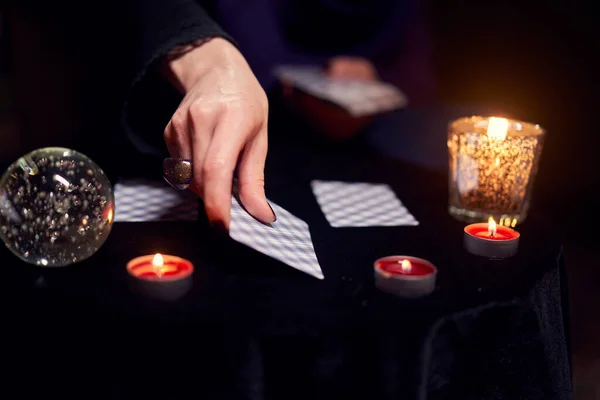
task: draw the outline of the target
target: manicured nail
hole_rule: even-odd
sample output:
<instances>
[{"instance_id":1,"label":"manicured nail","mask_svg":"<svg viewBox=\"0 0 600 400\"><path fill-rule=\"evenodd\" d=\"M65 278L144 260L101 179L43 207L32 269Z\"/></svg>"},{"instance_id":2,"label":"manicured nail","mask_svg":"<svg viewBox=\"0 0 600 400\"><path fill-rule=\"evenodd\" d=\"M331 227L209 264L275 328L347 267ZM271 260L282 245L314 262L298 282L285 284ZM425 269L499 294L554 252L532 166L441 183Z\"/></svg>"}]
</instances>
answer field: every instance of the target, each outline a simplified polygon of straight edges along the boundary
<instances>
[{"instance_id":1,"label":"manicured nail","mask_svg":"<svg viewBox=\"0 0 600 400\"><path fill-rule=\"evenodd\" d=\"M228 234L227 230L223 222L221 221L213 221L211 224L212 229L219 235L224 236Z\"/></svg>"},{"instance_id":2,"label":"manicured nail","mask_svg":"<svg viewBox=\"0 0 600 400\"><path fill-rule=\"evenodd\" d=\"M267 203L269 206L273 214L274 218L274 220L270 222L272 222L272 223L277 221L277 216L271 205L267 202Z\"/></svg>"}]
</instances>

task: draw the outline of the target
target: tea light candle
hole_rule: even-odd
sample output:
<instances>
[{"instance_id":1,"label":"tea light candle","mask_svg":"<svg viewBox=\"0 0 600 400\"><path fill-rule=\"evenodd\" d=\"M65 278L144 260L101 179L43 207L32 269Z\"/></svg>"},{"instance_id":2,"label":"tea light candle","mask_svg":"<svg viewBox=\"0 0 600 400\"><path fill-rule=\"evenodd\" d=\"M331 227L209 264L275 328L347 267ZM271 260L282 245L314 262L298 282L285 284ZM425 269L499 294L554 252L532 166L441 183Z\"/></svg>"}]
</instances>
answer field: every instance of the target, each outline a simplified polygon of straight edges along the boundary
<instances>
[{"instance_id":1,"label":"tea light candle","mask_svg":"<svg viewBox=\"0 0 600 400\"><path fill-rule=\"evenodd\" d=\"M516 254L518 249L520 234L511 228L504 226L498 226L495 222L493 218L490 218L488 223L478 223L469 225L464 228L464 245L466 250L475 255L496 259L508 258Z\"/></svg>"},{"instance_id":2,"label":"tea light candle","mask_svg":"<svg viewBox=\"0 0 600 400\"><path fill-rule=\"evenodd\" d=\"M387 293L402 297L418 297L428 295L434 291L437 272L437 268L433 264L426 260L419 258L407 256L388 256L375 261L374 265L375 279L375 284L377 288Z\"/></svg>"},{"instance_id":3,"label":"tea light candle","mask_svg":"<svg viewBox=\"0 0 600 400\"><path fill-rule=\"evenodd\" d=\"M147 296L163 300L173 301L182 297L188 292L192 285L193 264L189 261L179 257L167 255L156 254L154 255L146 255L132 259L127 265L127 271L130 277L130 283L133 290Z\"/></svg>"}]
</instances>

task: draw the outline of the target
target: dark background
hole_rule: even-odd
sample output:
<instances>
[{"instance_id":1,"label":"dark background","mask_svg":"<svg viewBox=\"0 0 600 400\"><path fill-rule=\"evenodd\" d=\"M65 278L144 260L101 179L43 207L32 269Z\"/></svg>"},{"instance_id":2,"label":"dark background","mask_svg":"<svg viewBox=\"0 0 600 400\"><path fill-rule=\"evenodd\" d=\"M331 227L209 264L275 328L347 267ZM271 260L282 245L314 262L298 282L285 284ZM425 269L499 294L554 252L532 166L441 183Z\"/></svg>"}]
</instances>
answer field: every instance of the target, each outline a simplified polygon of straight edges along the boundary
<instances>
[{"instance_id":1,"label":"dark background","mask_svg":"<svg viewBox=\"0 0 600 400\"><path fill-rule=\"evenodd\" d=\"M600 304L600 292L597 288L600 272L594 227L599 222L597 207L600 203L600 158L596 156L600 143L597 131L598 64L599 16L591 1L536 1L430 0L427 9L434 48L434 62L439 98L444 103L486 104L510 116L542 125L548 133L536 189L537 202L547 208L550 216L563 233L572 294L574 358L577 399L600 398L596 382L600 381L600 328L594 311ZM0 4L1 51L0 60L0 160L13 160L20 154L45 145L66 145L82 138L93 153L109 151L117 121L105 116L113 110L103 106L102 96L110 96L111 84L85 67L77 47L84 45L85 41L74 41L61 22L47 17L45 9L18 7L19 1ZM119 58L107 53L104 60L118 69ZM105 34L111 34L108 22Z\"/></svg>"}]
</instances>

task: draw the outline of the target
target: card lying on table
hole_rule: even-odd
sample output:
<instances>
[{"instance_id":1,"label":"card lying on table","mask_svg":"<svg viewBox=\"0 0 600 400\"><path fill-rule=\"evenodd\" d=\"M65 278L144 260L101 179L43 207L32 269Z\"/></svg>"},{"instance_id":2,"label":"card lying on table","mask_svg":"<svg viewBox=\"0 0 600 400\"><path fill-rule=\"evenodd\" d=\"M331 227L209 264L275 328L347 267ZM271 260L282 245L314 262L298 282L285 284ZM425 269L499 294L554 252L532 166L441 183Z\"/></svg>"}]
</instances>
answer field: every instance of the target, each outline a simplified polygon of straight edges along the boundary
<instances>
[{"instance_id":1,"label":"card lying on table","mask_svg":"<svg viewBox=\"0 0 600 400\"><path fill-rule=\"evenodd\" d=\"M139 180L126 180L118 183L114 186L115 204L115 222L171 221L193 221L198 219L199 200L195 194L189 191L179 191L175 190L163 181Z\"/></svg>"},{"instance_id":2,"label":"card lying on table","mask_svg":"<svg viewBox=\"0 0 600 400\"><path fill-rule=\"evenodd\" d=\"M314 194L327 220L332 227L364 227L387 226L414 226L419 224L412 214L407 210L395 194L389 185L383 184L361 183L350 183L346 182L313 180L311 186Z\"/></svg>"},{"instance_id":3,"label":"card lying on table","mask_svg":"<svg viewBox=\"0 0 600 400\"><path fill-rule=\"evenodd\" d=\"M404 107L408 102L406 97L396 86L378 81L370 81L343 79L332 79L325 74L322 68L310 66L280 66L274 71L277 77L290 83L300 89L315 96L332 102L345 109L352 115L358 117L372 115Z\"/></svg>"},{"instance_id":4,"label":"card lying on table","mask_svg":"<svg viewBox=\"0 0 600 400\"><path fill-rule=\"evenodd\" d=\"M325 279L316 256L309 229L308 224L276 204L269 202L277 216L277 221L270 224L263 224L250 215L241 205L237 197L233 195L229 234L233 239L305 273L320 279Z\"/></svg>"}]
</instances>

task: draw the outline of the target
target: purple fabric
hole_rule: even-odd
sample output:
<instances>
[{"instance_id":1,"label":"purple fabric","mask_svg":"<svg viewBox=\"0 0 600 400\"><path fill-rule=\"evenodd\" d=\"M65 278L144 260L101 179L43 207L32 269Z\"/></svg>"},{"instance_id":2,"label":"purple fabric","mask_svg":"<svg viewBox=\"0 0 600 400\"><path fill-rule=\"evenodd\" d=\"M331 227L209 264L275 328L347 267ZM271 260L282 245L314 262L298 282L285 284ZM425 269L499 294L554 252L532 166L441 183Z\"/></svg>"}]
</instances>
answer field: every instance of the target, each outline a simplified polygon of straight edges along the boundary
<instances>
[{"instance_id":1,"label":"purple fabric","mask_svg":"<svg viewBox=\"0 0 600 400\"><path fill-rule=\"evenodd\" d=\"M277 79L271 74L274 67L281 64L308 64L323 63L329 57L317 56L297 51L288 44L282 34L277 16L277 8L272 0L216 0L215 5L216 13L215 17L222 27L235 39L258 79L266 90L271 89L275 84Z\"/></svg>"},{"instance_id":2,"label":"purple fabric","mask_svg":"<svg viewBox=\"0 0 600 400\"><path fill-rule=\"evenodd\" d=\"M211 4L215 19L236 41L263 87L268 91L276 87L277 81L271 72L279 64L295 64L324 65L331 57L341 55L361 56L372 61L383 79L400 87L408 96L412 105L428 102L433 97L433 86L431 70L429 63L429 45L419 0L213 0Z\"/></svg>"}]
</instances>

